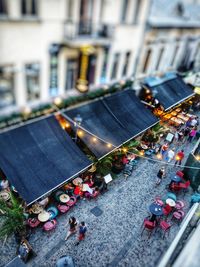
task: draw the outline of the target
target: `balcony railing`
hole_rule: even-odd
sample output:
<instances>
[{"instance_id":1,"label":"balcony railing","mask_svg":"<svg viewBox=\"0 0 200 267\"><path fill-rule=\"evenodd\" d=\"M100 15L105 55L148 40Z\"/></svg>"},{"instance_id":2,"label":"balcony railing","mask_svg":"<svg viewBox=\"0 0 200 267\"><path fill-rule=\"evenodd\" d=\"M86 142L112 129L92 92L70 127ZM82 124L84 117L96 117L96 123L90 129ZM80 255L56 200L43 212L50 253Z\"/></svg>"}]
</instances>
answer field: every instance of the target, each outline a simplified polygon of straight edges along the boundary
<instances>
[{"instance_id":1,"label":"balcony railing","mask_svg":"<svg viewBox=\"0 0 200 267\"><path fill-rule=\"evenodd\" d=\"M81 21L78 23L73 22L69 21L64 24L64 36L65 40L71 40L79 38L91 38L95 39L99 38L104 39L111 39L113 36L114 31L114 27L112 25L102 24L95 24L91 22L93 21L88 20L86 21Z\"/></svg>"}]
</instances>

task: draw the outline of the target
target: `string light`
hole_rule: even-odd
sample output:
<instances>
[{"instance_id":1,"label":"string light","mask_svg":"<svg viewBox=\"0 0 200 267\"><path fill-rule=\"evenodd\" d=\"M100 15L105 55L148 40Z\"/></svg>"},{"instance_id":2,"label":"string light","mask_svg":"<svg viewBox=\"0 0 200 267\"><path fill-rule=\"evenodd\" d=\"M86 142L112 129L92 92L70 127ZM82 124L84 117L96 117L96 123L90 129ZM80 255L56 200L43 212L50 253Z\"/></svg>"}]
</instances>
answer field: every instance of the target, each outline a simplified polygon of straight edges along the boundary
<instances>
[{"instance_id":1,"label":"string light","mask_svg":"<svg viewBox=\"0 0 200 267\"><path fill-rule=\"evenodd\" d=\"M97 138L95 137L93 137L92 140L93 142L97 142Z\"/></svg>"},{"instance_id":2,"label":"string light","mask_svg":"<svg viewBox=\"0 0 200 267\"><path fill-rule=\"evenodd\" d=\"M66 123L65 126L66 128L70 128L70 124L68 123Z\"/></svg>"},{"instance_id":3,"label":"string light","mask_svg":"<svg viewBox=\"0 0 200 267\"><path fill-rule=\"evenodd\" d=\"M199 162L200 159L200 155L197 155L196 158Z\"/></svg>"},{"instance_id":4,"label":"string light","mask_svg":"<svg viewBox=\"0 0 200 267\"><path fill-rule=\"evenodd\" d=\"M162 159L162 155L161 154L157 154L156 156L158 159Z\"/></svg>"},{"instance_id":5,"label":"string light","mask_svg":"<svg viewBox=\"0 0 200 267\"><path fill-rule=\"evenodd\" d=\"M60 105L62 102L62 98L60 97L56 97L53 101L55 105Z\"/></svg>"},{"instance_id":6,"label":"string light","mask_svg":"<svg viewBox=\"0 0 200 267\"><path fill-rule=\"evenodd\" d=\"M83 131L79 130L77 134L78 134L78 136L82 137L84 135Z\"/></svg>"},{"instance_id":7,"label":"string light","mask_svg":"<svg viewBox=\"0 0 200 267\"><path fill-rule=\"evenodd\" d=\"M107 147L110 148L113 146L109 143L107 143Z\"/></svg>"},{"instance_id":8,"label":"string light","mask_svg":"<svg viewBox=\"0 0 200 267\"><path fill-rule=\"evenodd\" d=\"M127 148L123 148L123 150L122 148L123 152L127 153L126 152L128 151Z\"/></svg>"},{"instance_id":9,"label":"string light","mask_svg":"<svg viewBox=\"0 0 200 267\"><path fill-rule=\"evenodd\" d=\"M140 151L139 153L142 157L144 155L144 151Z\"/></svg>"}]
</instances>

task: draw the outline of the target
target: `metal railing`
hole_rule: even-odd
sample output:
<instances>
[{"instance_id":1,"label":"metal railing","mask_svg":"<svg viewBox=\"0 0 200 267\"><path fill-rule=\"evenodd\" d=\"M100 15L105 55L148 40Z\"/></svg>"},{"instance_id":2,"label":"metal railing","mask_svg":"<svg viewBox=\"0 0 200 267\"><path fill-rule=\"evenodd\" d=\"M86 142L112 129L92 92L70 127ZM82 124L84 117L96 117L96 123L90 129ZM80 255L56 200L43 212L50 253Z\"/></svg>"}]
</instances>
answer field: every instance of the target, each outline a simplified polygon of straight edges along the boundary
<instances>
[{"instance_id":1,"label":"metal railing","mask_svg":"<svg viewBox=\"0 0 200 267\"><path fill-rule=\"evenodd\" d=\"M113 36L114 31L114 27L112 25L102 24L95 24L90 20L86 20L76 23L72 21L68 21L64 23L64 37L67 41L67 39L71 40L79 38L85 38L83 37L90 38L98 38L111 39Z\"/></svg>"}]
</instances>

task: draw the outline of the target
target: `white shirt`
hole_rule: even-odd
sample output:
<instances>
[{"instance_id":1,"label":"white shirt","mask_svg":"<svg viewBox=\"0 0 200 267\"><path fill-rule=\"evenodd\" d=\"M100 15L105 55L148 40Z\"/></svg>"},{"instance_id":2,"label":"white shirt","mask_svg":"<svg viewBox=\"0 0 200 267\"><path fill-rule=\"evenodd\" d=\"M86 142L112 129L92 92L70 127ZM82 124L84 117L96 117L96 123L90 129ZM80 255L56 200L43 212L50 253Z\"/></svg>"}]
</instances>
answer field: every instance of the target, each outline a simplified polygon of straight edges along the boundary
<instances>
[{"instance_id":1,"label":"white shirt","mask_svg":"<svg viewBox=\"0 0 200 267\"><path fill-rule=\"evenodd\" d=\"M168 156L169 158L173 158L175 154L176 153L172 150L169 150L168 152Z\"/></svg>"},{"instance_id":2,"label":"white shirt","mask_svg":"<svg viewBox=\"0 0 200 267\"><path fill-rule=\"evenodd\" d=\"M197 120L195 119L194 118L191 122L191 126L196 126L197 124Z\"/></svg>"}]
</instances>

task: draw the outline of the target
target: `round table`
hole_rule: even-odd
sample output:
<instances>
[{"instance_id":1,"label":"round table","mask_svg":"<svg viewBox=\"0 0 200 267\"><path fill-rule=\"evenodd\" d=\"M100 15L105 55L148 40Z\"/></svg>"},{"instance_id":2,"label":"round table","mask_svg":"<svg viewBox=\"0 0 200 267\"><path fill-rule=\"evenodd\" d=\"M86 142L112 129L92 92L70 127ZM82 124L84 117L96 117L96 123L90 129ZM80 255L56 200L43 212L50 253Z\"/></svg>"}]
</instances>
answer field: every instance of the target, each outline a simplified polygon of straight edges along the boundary
<instances>
[{"instance_id":1,"label":"round table","mask_svg":"<svg viewBox=\"0 0 200 267\"><path fill-rule=\"evenodd\" d=\"M40 222L44 222L48 221L48 220L50 217L50 213L45 211L42 211L42 212L38 214L38 219Z\"/></svg>"},{"instance_id":2,"label":"round table","mask_svg":"<svg viewBox=\"0 0 200 267\"><path fill-rule=\"evenodd\" d=\"M1 197L4 201L8 201L10 199L10 195L9 192L3 191L1 191L0 194L0 199Z\"/></svg>"},{"instance_id":3,"label":"round table","mask_svg":"<svg viewBox=\"0 0 200 267\"><path fill-rule=\"evenodd\" d=\"M152 203L149 207L149 211L154 215L159 216L163 215L162 207L158 204L154 203Z\"/></svg>"},{"instance_id":4,"label":"round table","mask_svg":"<svg viewBox=\"0 0 200 267\"><path fill-rule=\"evenodd\" d=\"M73 184L77 186L77 185L82 184L83 180L80 178L79 177L75 178L72 182Z\"/></svg>"},{"instance_id":5,"label":"round table","mask_svg":"<svg viewBox=\"0 0 200 267\"><path fill-rule=\"evenodd\" d=\"M169 198L167 199L166 200L166 204L167 204L172 207L175 207L176 203L173 199Z\"/></svg>"},{"instance_id":6,"label":"round table","mask_svg":"<svg viewBox=\"0 0 200 267\"><path fill-rule=\"evenodd\" d=\"M65 203L67 203L70 199L70 197L66 194L62 194L59 196L60 202Z\"/></svg>"},{"instance_id":7,"label":"round table","mask_svg":"<svg viewBox=\"0 0 200 267\"><path fill-rule=\"evenodd\" d=\"M178 183L182 180L181 179L180 177L176 175L172 175L171 177L171 181Z\"/></svg>"},{"instance_id":8,"label":"round table","mask_svg":"<svg viewBox=\"0 0 200 267\"><path fill-rule=\"evenodd\" d=\"M43 207L39 206L41 205L35 204L34 204L31 209L31 210L34 214L38 214L44 211Z\"/></svg>"}]
</instances>

